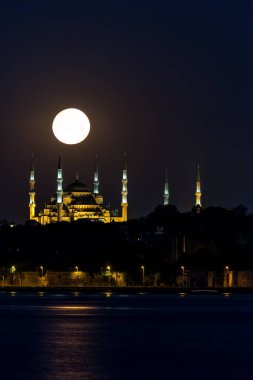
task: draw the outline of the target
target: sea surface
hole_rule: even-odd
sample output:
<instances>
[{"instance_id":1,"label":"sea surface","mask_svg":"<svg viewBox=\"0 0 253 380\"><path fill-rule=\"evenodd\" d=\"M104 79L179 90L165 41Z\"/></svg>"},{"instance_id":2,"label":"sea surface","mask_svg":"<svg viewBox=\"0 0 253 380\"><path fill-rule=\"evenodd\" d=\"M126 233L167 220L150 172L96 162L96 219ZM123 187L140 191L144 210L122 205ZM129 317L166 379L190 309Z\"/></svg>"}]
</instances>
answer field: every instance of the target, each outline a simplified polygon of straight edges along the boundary
<instances>
[{"instance_id":1,"label":"sea surface","mask_svg":"<svg viewBox=\"0 0 253 380\"><path fill-rule=\"evenodd\" d=\"M109 291L89 294L78 292L55 293L37 292L0 292L0 379L57 379L84 380L117 379L202 379L253 379L253 294L238 294L220 293L208 295L180 293L165 295L143 293L135 294L115 294Z\"/></svg>"}]
</instances>

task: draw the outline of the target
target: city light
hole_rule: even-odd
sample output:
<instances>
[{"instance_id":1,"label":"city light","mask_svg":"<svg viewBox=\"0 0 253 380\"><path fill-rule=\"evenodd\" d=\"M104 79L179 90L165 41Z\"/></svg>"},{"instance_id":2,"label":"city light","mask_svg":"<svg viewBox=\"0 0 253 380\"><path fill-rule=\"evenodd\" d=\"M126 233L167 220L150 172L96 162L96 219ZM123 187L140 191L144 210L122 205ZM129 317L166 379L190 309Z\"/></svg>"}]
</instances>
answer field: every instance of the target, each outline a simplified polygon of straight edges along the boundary
<instances>
[{"instance_id":1,"label":"city light","mask_svg":"<svg viewBox=\"0 0 253 380\"><path fill-rule=\"evenodd\" d=\"M142 282L144 286L145 280L145 270L144 266L141 266L142 272Z\"/></svg>"},{"instance_id":2,"label":"city light","mask_svg":"<svg viewBox=\"0 0 253 380\"><path fill-rule=\"evenodd\" d=\"M108 283L110 286L111 269L111 267L109 266L107 266L108 274L107 273L108 277Z\"/></svg>"},{"instance_id":3,"label":"city light","mask_svg":"<svg viewBox=\"0 0 253 380\"><path fill-rule=\"evenodd\" d=\"M185 267L183 266L181 266L183 281L183 286L185 286Z\"/></svg>"},{"instance_id":4,"label":"city light","mask_svg":"<svg viewBox=\"0 0 253 380\"><path fill-rule=\"evenodd\" d=\"M225 266L226 273L225 274L225 286L228 287L229 287L229 266Z\"/></svg>"}]
</instances>

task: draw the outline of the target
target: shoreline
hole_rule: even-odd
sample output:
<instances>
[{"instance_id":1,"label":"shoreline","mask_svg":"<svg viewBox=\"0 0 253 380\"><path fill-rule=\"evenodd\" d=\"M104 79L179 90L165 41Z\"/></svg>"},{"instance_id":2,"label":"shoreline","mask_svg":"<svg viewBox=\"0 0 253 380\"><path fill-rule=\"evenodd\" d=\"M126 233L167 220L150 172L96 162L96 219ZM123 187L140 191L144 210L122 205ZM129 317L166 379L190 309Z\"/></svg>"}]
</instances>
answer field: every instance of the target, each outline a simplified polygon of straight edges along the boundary
<instances>
[{"instance_id":1,"label":"shoreline","mask_svg":"<svg viewBox=\"0 0 253 380\"><path fill-rule=\"evenodd\" d=\"M141 293L163 295L170 294L177 294L182 293L186 294L207 295L214 295L227 293L234 294L248 294L253 293L253 288L248 287L246 288L181 288L159 287L128 286L123 287L109 286L93 286L63 287L31 286L27 287L21 286L11 286L0 286L0 293L9 292L18 292L23 293L32 292L39 293L37 292L52 293L71 293L76 292L85 294L92 293L103 293L108 292L116 294L139 294Z\"/></svg>"}]
</instances>

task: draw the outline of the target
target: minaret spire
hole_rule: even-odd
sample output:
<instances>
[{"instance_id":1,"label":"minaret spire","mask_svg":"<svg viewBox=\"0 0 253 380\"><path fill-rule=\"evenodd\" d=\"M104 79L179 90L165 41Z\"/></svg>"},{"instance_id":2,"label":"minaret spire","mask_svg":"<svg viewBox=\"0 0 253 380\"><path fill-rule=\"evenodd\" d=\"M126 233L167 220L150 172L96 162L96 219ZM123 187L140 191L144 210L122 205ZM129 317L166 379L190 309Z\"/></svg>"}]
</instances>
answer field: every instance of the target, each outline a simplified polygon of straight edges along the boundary
<instances>
[{"instance_id":1,"label":"minaret spire","mask_svg":"<svg viewBox=\"0 0 253 380\"><path fill-rule=\"evenodd\" d=\"M97 159L97 155L96 154L95 164L94 179L93 183L94 187L94 194L99 194L99 186L98 171Z\"/></svg>"},{"instance_id":2,"label":"minaret spire","mask_svg":"<svg viewBox=\"0 0 253 380\"><path fill-rule=\"evenodd\" d=\"M58 221L61 221L62 219L62 205L63 207L62 198L63 193L62 188L62 184L63 180L62 173L61 159L59 155L58 165L57 176L57 215Z\"/></svg>"},{"instance_id":3,"label":"minaret spire","mask_svg":"<svg viewBox=\"0 0 253 380\"><path fill-rule=\"evenodd\" d=\"M168 180L167 169L166 167L165 173L165 177L164 192L163 198L164 202L163 201L164 206L169 204L169 189Z\"/></svg>"},{"instance_id":4,"label":"minaret spire","mask_svg":"<svg viewBox=\"0 0 253 380\"><path fill-rule=\"evenodd\" d=\"M122 190L121 192L122 196L122 200L121 204L122 208L122 220L123 222L127 221L127 207L128 209L127 196L128 194L127 187L128 180L127 175L127 169L126 158L126 154L124 154L124 166L122 178Z\"/></svg>"},{"instance_id":5,"label":"minaret spire","mask_svg":"<svg viewBox=\"0 0 253 380\"><path fill-rule=\"evenodd\" d=\"M30 215L30 219L34 219L35 217L35 206L36 208L35 200L35 179L34 160L34 155L32 154L31 166L30 168L29 187L29 199L30 197L29 203Z\"/></svg>"},{"instance_id":6,"label":"minaret spire","mask_svg":"<svg viewBox=\"0 0 253 380\"><path fill-rule=\"evenodd\" d=\"M202 206L201 203L201 194L202 196L201 189L200 172L200 168L198 163L198 169L197 176L196 187L195 198L196 198L195 205L196 209L197 207L198 212L199 212Z\"/></svg>"}]
</instances>

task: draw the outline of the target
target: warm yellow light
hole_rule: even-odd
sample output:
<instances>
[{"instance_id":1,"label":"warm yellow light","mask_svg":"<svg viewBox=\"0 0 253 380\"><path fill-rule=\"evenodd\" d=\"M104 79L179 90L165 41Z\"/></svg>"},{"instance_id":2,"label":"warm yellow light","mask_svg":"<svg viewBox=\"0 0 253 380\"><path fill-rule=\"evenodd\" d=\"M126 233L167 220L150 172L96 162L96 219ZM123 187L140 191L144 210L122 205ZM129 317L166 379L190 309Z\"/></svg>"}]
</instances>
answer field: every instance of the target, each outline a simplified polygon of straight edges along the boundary
<instances>
[{"instance_id":1,"label":"warm yellow light","mask_svg":"<svg viewBox=\"0 0 253 380\"><path fill-rule=\"evenodd\" d=\"M111 267L110 269L110 266L107 266L107 268L110 272Z\"/></svg>"},{"instance_id":2,"label":"warm yellow light","mask_svg":"<svg viewBox=\"0 0 253 380\"><path fill-rule=\"evenodd\" d=\"M88 117L81 111L77 109L73 108L69 108L64 110L57 114L53 121L52 129L55 136L58 140L66 144L75 144L79 143L85 139L88 135L90 131L90 123Z\"/></svg>"},{"instance_id":3,"label":"warm yellow light","mask_svg":"<svg viewBox=\"0 0 253 380\"><path fill-rule=\"evenodd\" d=\"M90 306L86 306L72 305L74 306L70 305L65 305L67 306L50 306L46 307L47 309L58 310L74 310L72 311L78 310L76 311L81 310L92 310L97 308L98 307Z\"/></svg>"},{"instance_id":4,"label":"warm yellow light","mask_svg":"<svg viewBox=\"0 0 253 380\"><path fill-rule=\"evenodd\" d=\"M229 268L227 265L225 268L228 272Z\"/></svg>"}]
</instances>

